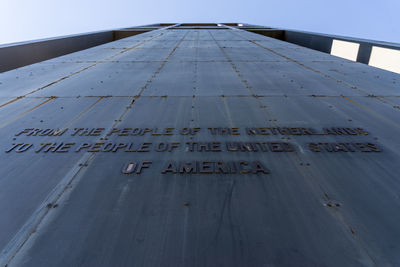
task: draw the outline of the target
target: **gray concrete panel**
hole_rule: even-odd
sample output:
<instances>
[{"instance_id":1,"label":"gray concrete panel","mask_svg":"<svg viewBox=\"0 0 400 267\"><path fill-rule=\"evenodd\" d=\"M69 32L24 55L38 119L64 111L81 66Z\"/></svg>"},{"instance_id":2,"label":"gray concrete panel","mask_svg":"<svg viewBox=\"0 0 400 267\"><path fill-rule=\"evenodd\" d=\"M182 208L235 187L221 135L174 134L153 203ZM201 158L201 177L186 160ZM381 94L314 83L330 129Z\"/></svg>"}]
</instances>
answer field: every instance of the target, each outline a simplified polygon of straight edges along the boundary
<instances>
[{"instance_id":1,"label":"gray concrete panel","mask_svg":"<svg viewBox=\"0 0 400 267\"><path fill-rule=\"evenodd\" d=\"M42 62L43 63L54 63L75 62L94 62L106 60L109 58L114 56L126 50L127 48L118 48L110 49L99 46L99 47L89 49L69 54L64 56L58 57ZM132 44L130 44L128 48L136 46L138 44L136 43Z\"/></svg>"},{"instance_id":2,"label":"gray concrete panel","mask_svg":"<svg viewBox=\"0 0 400 267\"><path fill-rule=\"evenodd\" d=\"M369 95L384 96L399 96L400 90L400 74L397 74L383 70L368 66L364 64L351 62L347 63L331 62L306 62L305 64L310 67L324 73L324 74L328 75L334 79L339 80L353 86Z\"/></svg>"},{"instance_id":3,"label":"gray concrete panel","mask_svg":"<svg viewBox=\"0 0 400 267\"><path fill-rule=\"evenodd\" d=\"M75 75L56 84L33 93L32 96L55 96L68 97L91 96L135 96L151 77L152 73L157 70L159 63L155 62L102 62L81 73Z\"/></svg>"},{"instance_id":4,"label":"gray concrete panel","mask_svg":"<svg viewBox=\"0 0 400 267\"><path fill-rule=\"evenodd\" d=\"M226 61L227 59L218 47L208 48L199 47L195 48L178 47L173 55L171 56L170 61Z\"/></svg>"},{"instance_id":5,"label":"gray concrete panel","mask_svg":"<svg viewBox=\"0 0 400 267\"><path fill-rule=\"evenodd\" d=\"M195 85L194 74L195 76L195 64L192 62L187 62L183 61L181 62L167 62L164 66L159 72L159 73L146 88L143 92L144 96L193 96L193 88Z\"/></svg>"},{"instance_id":6,"label":"gray concrete panel","mask_svg":"<svg viewBox=\"0 0 400 267\"><path fill-rule=\"evenodd\" d=\"M2 166L0 173L2 178L0 182L1 186L0 194L1 198L0 211L9 216L1 216L0 225L5 231L1 231L0 242L2 249L21 230L30 217L36 214L41 205L73 168L78 165L83 156L79 154L49 154L45 153L32 161L32 156L36 156L34 151L24 154L5 154L1 156ZM12 142L54 142L51 137L44 137L30 136L12 136L10 132L17 133L26 128L57 128L62 129L66 128L73 129L82 125L100 124L91 117L96 114L102 117L101 125L108 128L114 122L115 116L123 111L123 105L132 101L127 98L66 98L46 99L26 98L7 105L7 109L15 106L22 108L24 103L30 101L30 107L17 111L6 121L2 120L0 127L0 135L2 140ZM56 138L56 142L83 142L89 138L61 136ZM9 145L5 142L1 144L1 151L9 150ZM26 185L21 189L21 185Z\"/></svg>"},{"instance_id":7,"label":"gray concrete panel","mask_svg":"<svg viewBox=\"0 0 400 267\"><path fill-rule=\"evenodd\" d=\"M6 72L0 74L0 96L6 96L10 97L25 96L50 85L79 73L84 70L93 65L93 63L40 63L33 65L24 67L14 70Z\"/></svg>"},{"instance_id":8,"label":"gray concrete panel","mask_svg":"<svg viewBox=\"0 0 400 267\"><path fill-rule=\"evenodd\" d=\"M257 95L281 95L279 96L288 95L330 96L345 95L359 95L364 93L351 88L335 80L325 77L321 74L313 71L293 62L236 62L234 63L238 70L245 78L248 83L253 89L253 93Z\"/></svg>"},{"instance_id":9,"label":"gray concrete panel","mask_svg":"<svg viewBox=\"0 0 400 267\"><path fill-rule=\"evenodd\" d=\"M153 48L155 49L148 48L150 49L142 48L135 48L133 49L128 51L113 58L112 60L117 61L125 62L132 61L130 62L137 61L161 61L165 59L171 51L171 48Z\"/></svg>"}]
</instances>

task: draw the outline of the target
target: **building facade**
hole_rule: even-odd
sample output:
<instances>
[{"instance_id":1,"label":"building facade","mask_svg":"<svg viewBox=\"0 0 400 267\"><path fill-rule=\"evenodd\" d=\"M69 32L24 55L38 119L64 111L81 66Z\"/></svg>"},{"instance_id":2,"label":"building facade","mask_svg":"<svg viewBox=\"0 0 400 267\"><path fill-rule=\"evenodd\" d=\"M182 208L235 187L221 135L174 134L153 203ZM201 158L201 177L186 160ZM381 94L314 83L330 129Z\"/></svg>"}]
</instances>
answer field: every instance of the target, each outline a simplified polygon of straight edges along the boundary
<instances>
[{"instance_id":1,"label":"building facade","mask_svg":"<svg viewBox=\"0 0 400 267\"><path fill-rule=\"evenodd\" d=\"M3 266L350 266L396 266L400 264L400 175L400 77L391 63L385 65L390 71L370 66L374 48L392 50L391 58L397 58L398 45L234 23L211 24L159 24L38 41L0 47L2 62L0 77L0 212L0 260Z\"/></svg>"}]
</instances>

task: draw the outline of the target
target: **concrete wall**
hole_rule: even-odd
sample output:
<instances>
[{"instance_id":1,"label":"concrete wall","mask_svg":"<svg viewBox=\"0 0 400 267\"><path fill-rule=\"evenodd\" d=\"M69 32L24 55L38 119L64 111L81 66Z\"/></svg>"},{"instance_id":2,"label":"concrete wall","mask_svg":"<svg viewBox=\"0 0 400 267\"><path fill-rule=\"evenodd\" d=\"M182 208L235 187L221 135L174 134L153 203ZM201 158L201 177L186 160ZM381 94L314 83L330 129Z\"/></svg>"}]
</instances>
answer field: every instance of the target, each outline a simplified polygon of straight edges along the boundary
<instances>
[{"instance_id":1,"label":"concrete wall","mask_svg":"<svg viewBox=\"0 0 400 267\"><path fill-rule=\"evenodd\" d=\"M360 39L356 38L352 38L330 35L319 34L313 33L303 32L299 31L285 30L284 37L285 41L299 45L316 50L327 53L331 52L333 40L340 40L357 43L360 45L356 61L361 63L368 64L373 46L382 47L391 49L396 50L400 50L400 45L398 44L382 42L377 41Z\"/></svg>"},{"instance_id":2,"label":"concrete wall","mask_svg":"<svg viewBox=\"0 0 400 267\"><path fill-rule=\"evenodd\" d=\"M16 68L35 63L81 50L109 42L113 41L114 39L113 31L102 31L93 33L68 36L63 37L39 40L0 46L0 72L11 70Z\"/></svg>"}]
</instances>

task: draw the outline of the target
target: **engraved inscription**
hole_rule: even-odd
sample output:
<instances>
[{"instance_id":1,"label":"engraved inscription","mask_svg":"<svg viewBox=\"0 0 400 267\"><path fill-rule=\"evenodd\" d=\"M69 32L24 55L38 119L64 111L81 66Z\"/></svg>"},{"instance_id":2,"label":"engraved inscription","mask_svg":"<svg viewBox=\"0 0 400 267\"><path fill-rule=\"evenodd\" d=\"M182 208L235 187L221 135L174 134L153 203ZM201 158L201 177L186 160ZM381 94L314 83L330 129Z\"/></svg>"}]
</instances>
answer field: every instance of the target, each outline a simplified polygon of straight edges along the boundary
<instances>
[{"instance_id":1,"label":"engraved inscription","mask_svg":"<svg viewBox=\"0 0 400 267\"><path fill-rule=\"evenodd\" d=\"M188 161L190 162L182 161L178 162L174 161L170 161L166 162L161 172L163 174L203 174L255 174L259 173L264 174L268 174L271 172L259 161L250 161L231 161L227 162L219 161Z\"/></svg>"},{"instance_id":2,"label":"engraved inscription","mask_svg":"<svg viewBox=\"0 0 400 267\"><path fill-rule=\"evenodd\" d=\"M37 128L33 127L22 129L13 135L13 143L4 150L5 153L29 153L53 155L71 153L98 153L119 154L134 153L138 156L147 155L152 152L156 154L164 152L180 157L179 161L171 158L153 166L153 161L149 160L130 161L123 166L121 172L126 175L139 175L150 168L160 167L160 174L169 175L216 174L231 175L236 174L247 175L270 174L270 170L259 160L241 160L227 161L219 159L204 160L204 155L217 155L223 158L226 154L246 156L267 153L294 154L298 152L319 155L325 153L333 155L345 155L342 153L367 153L371 155L376 155L385 150L373 140L379 140L372 136L370 132L360 127L326 127L322 128L302 127L270 127L261 125L261 127L185 127L181 128L167 127L135 127L113 128L102 127L62 128ZM185 155L192 157L194 154L202 157L196 159L186 160ZM42 142L30 142L26 140L42 140ZM76 141L83 138L83 142Z\"/></svg>"}]
</instances>

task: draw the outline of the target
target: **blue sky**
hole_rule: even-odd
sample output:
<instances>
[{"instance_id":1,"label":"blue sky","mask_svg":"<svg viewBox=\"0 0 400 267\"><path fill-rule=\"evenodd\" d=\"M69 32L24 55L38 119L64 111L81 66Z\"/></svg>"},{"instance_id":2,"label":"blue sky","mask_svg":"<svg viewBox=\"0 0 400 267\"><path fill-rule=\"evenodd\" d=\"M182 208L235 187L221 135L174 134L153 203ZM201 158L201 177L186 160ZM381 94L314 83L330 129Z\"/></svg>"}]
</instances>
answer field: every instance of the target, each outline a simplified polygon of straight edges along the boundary
<instances>
[{"instance_id":1,"label":"blue sky","mask_svg":"<svg viewBox=\"0 0 400 267\"><path fill-rule=\"evenodd\" d=\"M111 1L99 0L95 1L75 0L0 0L0 23L1 27L0 44L58 36L70 34L164 22L239 22L333 34L400 43L400 0L337 0L333 1L319 0L263 0L229 0L204 0L200 1L182 0L155 1L151 0L115 0Z\"/></svg>"}]
</instances>

